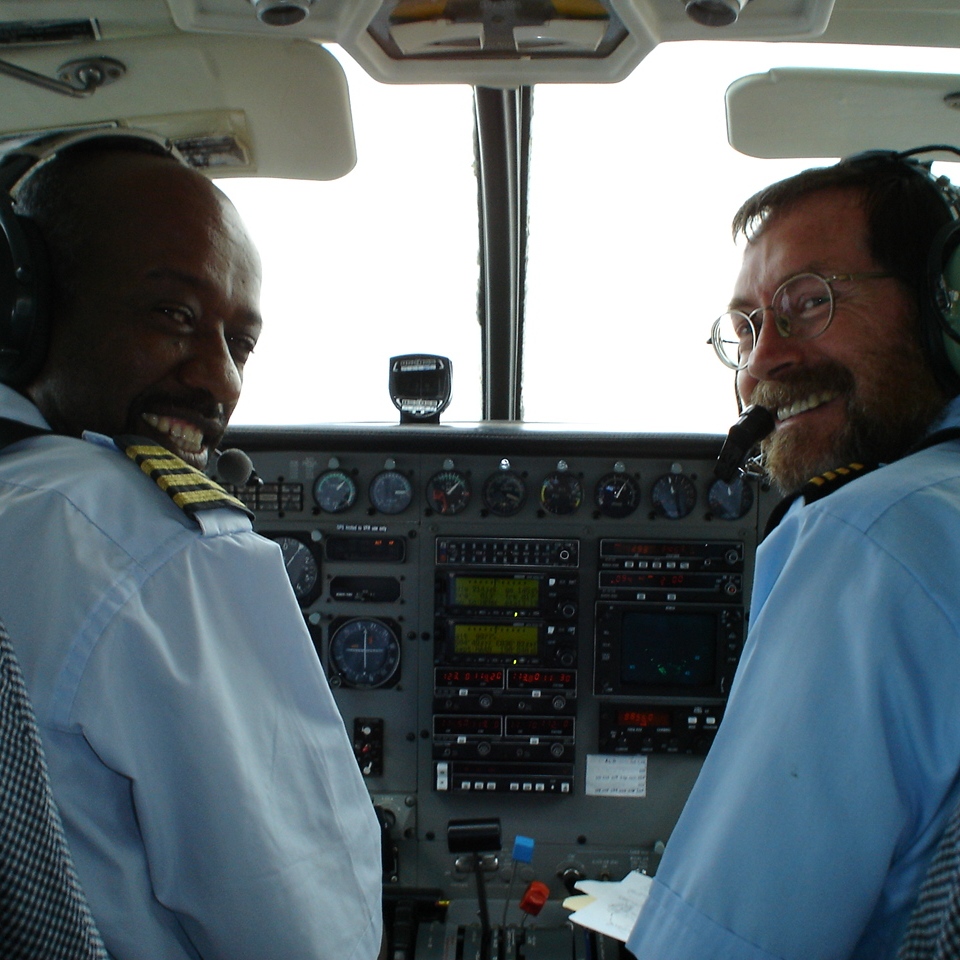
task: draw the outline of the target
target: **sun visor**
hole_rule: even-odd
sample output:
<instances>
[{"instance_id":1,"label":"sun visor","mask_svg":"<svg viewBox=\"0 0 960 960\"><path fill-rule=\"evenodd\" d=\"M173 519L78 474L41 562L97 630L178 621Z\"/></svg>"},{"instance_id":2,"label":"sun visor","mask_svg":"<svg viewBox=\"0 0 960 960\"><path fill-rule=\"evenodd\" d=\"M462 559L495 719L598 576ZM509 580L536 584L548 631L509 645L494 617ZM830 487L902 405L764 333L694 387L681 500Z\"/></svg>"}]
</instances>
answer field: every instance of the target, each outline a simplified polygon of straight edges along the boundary
<instances>
[{"instance_id":1,"label":"sun visor","mask_svg":"<svg viewBox=\"0 0 960 960\"><path fill-rule=\"evenodd\" d=\"M162 36L56 47L46 46L5 51L4 59L26 72L55 80L78 70L70 65L88 58L110 65L110 80L84 96L71 96L7 74L0 77L3 107L0 113L0 145L45 132L97 126L130 126L151 130L173 141L193 163L214 177L255 176L327 181L346 175L357 162L346 78L334 55L312 41L189 34L170 34Z\"/></svg>"},{"instance_id":2,"label":"sun visor","mask_svg":"<svg viewBox=\"0 0 960 960\"><path fill-rule=\"evenodd\" d=\"M837 158L871 148L905 149L931 143L960 144L960 75L830 69L783 68L741 78L730 84L725 95L728 141L739 152L756 158Z\"/></svg>"}]
</instances>

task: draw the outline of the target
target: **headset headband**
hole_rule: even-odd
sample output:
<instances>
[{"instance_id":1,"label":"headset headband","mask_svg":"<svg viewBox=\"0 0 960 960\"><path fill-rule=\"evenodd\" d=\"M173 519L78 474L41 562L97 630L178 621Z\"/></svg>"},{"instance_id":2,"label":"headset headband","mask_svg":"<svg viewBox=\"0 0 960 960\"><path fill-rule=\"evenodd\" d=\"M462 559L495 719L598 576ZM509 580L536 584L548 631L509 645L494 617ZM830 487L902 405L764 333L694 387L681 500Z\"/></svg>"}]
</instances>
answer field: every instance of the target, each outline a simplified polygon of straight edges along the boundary
<instances>
[{"instance_id":1,"label":"headset headband","mask_svg":"<svg viewBox=\"0 0 960 960\"><path fill-rule=\"evenodd\" d=\"M130 128L101 127L42 135L11 148L0 157L0 382L22 387L38 372L46 354L50 321L51 275L48 252L38 229L31 219L16 212L15 205L18 194L27 180L44 165L86 143L97 141L109 141L119 145L126 142L139 151L169 156L186 165L185 159L166 139L148 131Z\"/></svg>"},{"instance_id":2,"label":"headset headband","mask_svg":"<svg viewBox=\"0 0 960 960\"><path fill-rule=\"evenodd\" d=\"M931 366L942 386L952 395L960 394L960 190L947 177L934 175L932 171L933 156L926 160L918 159L925 154L948 153L960 160L960 148L946 144L931 144L902 151L882 150L865 151L843 159L842 163L851 165L896 164L923 178L936 192L951 218L935 235L928 251L925 282L919 305L920 313L920 334Z\"/></svg>"},{"instance_id":3,"label":"headset headband","mask_svg":"<svg viewBox=\"0 0 960 960\"><path fill-rule=\"evenodd\" d=\"M170 141L150 131L132 128L104 127L45 134L11 148L0 156L0 172L11 171L15 176L5 175L0 182L0 186L14 200L24 180L51 160L83 144L93 141L111 141L117 144L128 142L139 150L173 157L183 164L188 162Z\"/></svg>"}]
</instances>

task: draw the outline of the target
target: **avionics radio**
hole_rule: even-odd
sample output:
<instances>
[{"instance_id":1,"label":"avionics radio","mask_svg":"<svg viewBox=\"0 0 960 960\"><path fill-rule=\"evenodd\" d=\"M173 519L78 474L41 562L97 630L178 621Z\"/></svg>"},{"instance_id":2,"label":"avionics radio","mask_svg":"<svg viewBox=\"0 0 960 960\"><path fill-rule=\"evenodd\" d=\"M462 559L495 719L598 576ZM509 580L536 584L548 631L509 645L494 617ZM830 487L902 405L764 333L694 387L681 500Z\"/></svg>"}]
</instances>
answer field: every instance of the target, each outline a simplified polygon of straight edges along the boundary
<instances>
[{"instance_id":1,"label":"avionics radio","mask_svg":"<svg viewBox=\"0 0 960 960\"><path fill-rule=\"evenodd\" d=\"M600 752L633 754L651 752L706 753L716 733L742 649L745 626L743 586L744 554L742 543L729 541L662 542L606 539L600 542L597 602L596 606L595 693L601 697L599 743Z\"/></svg>"},{"instance_id":2,"label":"avionics radio","mask_svg":"<svg viewBox=\"0 0 960 960\"><path fill-rule=\"evenodd\" d=\"M516 794L571 793L573 784L577 681L577 633L579 542L563 539L442 538L438 539L435 578L435 678L432 737L437 791L471 793L503 792Z\"/></svg>"}]
</instances>

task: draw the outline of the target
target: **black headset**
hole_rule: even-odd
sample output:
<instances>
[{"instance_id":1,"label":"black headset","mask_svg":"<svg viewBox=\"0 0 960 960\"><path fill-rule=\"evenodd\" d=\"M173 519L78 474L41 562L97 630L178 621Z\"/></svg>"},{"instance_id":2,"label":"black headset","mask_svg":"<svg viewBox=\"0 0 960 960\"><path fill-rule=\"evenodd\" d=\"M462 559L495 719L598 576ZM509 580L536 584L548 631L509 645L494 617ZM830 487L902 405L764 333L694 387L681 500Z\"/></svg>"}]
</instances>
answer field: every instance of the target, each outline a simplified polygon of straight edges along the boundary
<instances>
[{"instance_id":1,"label":"black headset","mask_svg":"<svg viewBox=\"0 0 960 960\"><path fill-rule=\"evenodd\" d=\"M942 227L932 242L927 261L927 294L921 302L922 327L935 372L952 394L960 394L960 190L944 177L934 178L928 173L953 218ZM960 156L960 149L950 148L952 152Z\"/></svg>"},{"instance_id":2,"label":"black headset","mask_svg":"<svg viewBox=\"0 0 960 960\"><path fill-rule=\"evenodd\" d=\"M139 151L172 156L184 163L183 158L168 141L147 131L127 128L95 128L43 136L11 149L0 158L0 382L16 387L28 383L41 367L47 352L49 337L52 278L48 251L35 223L15 210L17 192L33 172L54 159L93 141L109 140L116 145L128 145Z\"/></svg>"},{"instance_id":3,"label":"black headset","mask_svg":"<svg viewBox=\"0 0 960 960\"><path fill-rule=\"evenodd\" d=\"M927 255L925 280L919 302L921 343L933 371L941 385L952 395L960 394L960 190L945 177L937 177L931 172L932 160L920 160L921 155L947 152L960 159L960 147L935 144L902 151L882 150L866 151L843 159L843 164L896 164L911 174L921 177L936 191L951 219L934 236Z\"/></svg>"}]
</instances>

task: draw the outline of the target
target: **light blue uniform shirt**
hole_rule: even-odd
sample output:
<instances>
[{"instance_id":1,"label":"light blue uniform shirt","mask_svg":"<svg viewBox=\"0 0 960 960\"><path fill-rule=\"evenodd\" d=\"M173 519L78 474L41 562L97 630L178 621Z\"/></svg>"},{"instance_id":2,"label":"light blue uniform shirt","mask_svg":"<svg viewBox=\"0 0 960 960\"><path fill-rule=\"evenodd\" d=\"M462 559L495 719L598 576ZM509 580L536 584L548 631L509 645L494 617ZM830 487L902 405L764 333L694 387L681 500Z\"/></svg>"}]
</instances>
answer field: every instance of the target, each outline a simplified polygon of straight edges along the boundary
<instances>
[{"instance_id":1,"label":"light blue uniform shirt","mask_svg":"<svg viewBox=\"0 0 960 960\"><path fill-rule=\"evenodd\" d=\"M122 960L281 960L372 960L379 950L381 873L378 826L356 760L288 581L277 545L256 535L242 512L216 508L201 515L203 529L113 446L45 435L11 445L0 456L0 608L24 671L42 734L54 790L81 881L109 952ZM22 397L0 385L0 415L43 426L37 410Z\"/></svg>"},{"instance_id":2,"label":"light blue uniform shirt","mask_svg":"<svg viewBox=\"0 0 960 960\"><path fill-rule=\"evenodd\" d=\"M627 944L639 960L841 960L882 960L894 957L932 852L957 801L960 770L960 441L950 441L886 466L806 506L799 500L758 550L749 635L721 728L668 845L650 895ZM953 400L938 427L960 426L960 400Z\"/></svg>"}]
</instances>

